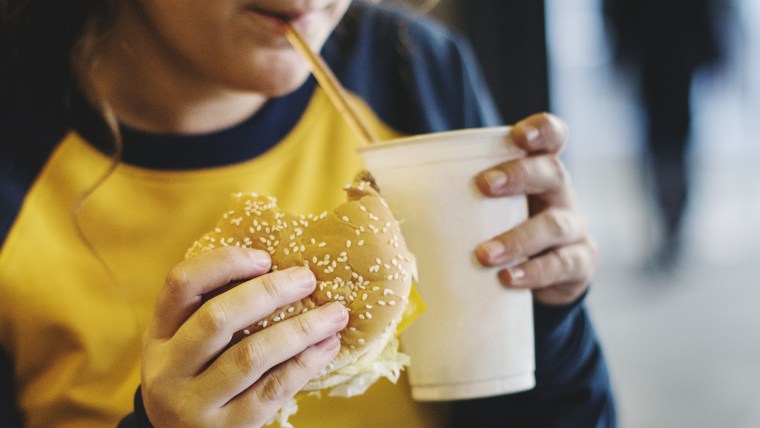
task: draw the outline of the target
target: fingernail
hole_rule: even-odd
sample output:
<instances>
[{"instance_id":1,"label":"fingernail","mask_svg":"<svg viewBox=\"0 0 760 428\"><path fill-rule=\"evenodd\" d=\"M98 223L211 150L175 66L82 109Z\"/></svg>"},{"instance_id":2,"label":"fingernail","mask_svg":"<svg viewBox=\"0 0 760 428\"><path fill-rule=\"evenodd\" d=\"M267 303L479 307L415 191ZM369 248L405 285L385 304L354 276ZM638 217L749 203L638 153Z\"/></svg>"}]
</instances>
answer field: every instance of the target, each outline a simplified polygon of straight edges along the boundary
<instances>
[{"instance_id":1,"label":"fingernail","mask_svg":"<svg viewBox=\"0 0 760 428\"><path fill-rule=\"evenodd\" d=\"M289 278L304 288L312 288L315 283L315 278L312 272L307 268L300 267L291 268L288 272Z\"/></svg>"},{"instance_id":2,"label":"fingernail","mask_svg":"<svg viewBox=\"0 0 760 428\"><path fill-rule=\"evenodd\" d=\"M505 249L502 243L496 240L492 240L484 243L480 246L483 251L487 254L489 260L493 260L498 258L505 254Z\"/></svg>"},{"instance_id":3,"label":"fingernail","mask_svg":"<svg viewBox=\"0 0 760 428\"><path fill-rule=\"evenodd\" d=\"M524 278L525 278L525 273L524 269L517 267L511 267L507 269L511 278L513 282L518 282Z\"/></svg>"},{"instance_id":4,"label":"fingernail","mask_svg":"<svg viewBox=\"0 0 760 428\"><path fill-rule=\"evenodd\" d=\"M494 169L483 172L483 176L484 180L488 183L490 190L497 190L501 188L507 184L508 178L506 174L502 171L497 169Z\"/></svg>"},{"instance_id":5,"label":"fingernail","mask_svg":"<svg viewBox=\"0 0 760 428\"><path fill-rule=\"evenodd\" d=\"M252 261L256 266L263 267L267 267L271 264L271 259L268 253L263 251L256 250L251 252Z\"/></svg>"},{"instance_id":6,"label":"fingernail","mask_svg":"<svg viewBox=\"0 0 760 428\"><path fill-rule=\"evenodd\" d=\"M315 344L315 347L319 348L323 350L330 350L335 348L340 345L340 342L337 336L333 335Z\"/></svg>"},{"instance_id":7,"label":"fingernail","mask_svg":"<svg viewBox=\"0 0 760 428\"><path fill-rule=\"evenodd\" d=\"M539 134L539 130L533 126L527 125L521 126L521 128L524 135L528 144L532 145L538 141Z\"/></svg>"},{"instance_id":8,"label":"fingernail","mask_svg":"<svg viewBox=\"0 0 760 428\"><path fill-rule=\"evenodd\" d=\"M323 307L326 313L327 317L336 322L344 320L347 314L347 310L345 306L341 303L333 302Z\"/></svg>"}]
</instances>

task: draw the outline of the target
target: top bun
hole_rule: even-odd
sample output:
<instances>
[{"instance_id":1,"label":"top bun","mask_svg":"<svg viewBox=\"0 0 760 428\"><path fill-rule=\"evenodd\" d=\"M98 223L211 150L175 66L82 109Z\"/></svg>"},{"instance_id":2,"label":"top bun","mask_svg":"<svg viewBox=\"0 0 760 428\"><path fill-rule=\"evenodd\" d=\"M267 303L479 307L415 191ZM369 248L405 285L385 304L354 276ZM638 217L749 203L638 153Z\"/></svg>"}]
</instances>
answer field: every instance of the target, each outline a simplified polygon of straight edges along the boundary
<instances>
[{"instance_id":1,"label":"top bun","mask_svg":"<svg viewBox=\"0 0 760 428\"><path fill-rule=\"evenodd\" d=\"M317 278L317 287L311 295L293 304L281 307L270 315L236 334L232 341L332 301L341 302L349 311L348 325L340 334L341 348L337 356L319 376L309 381L303 390L311 391L324 389L347 383L354 385L337 395L354 395L362 392L380 376L396 379L402 366L408 364L408 358L397 352L396 330L408 304L415 269L414 258L408 250L398 225L386 203L368 181L358 177L356 182L346 186L347 200L328 213L297 215L280 210L274 197L251 193L233 195L231 207L224 213L214 229L195 242L187 252L186 258L222 246L237 246L265 250L271 255L273 272L295 266L307 266ZM387 360L378 364L378 358Z\"/></svg>"}]
</instances>

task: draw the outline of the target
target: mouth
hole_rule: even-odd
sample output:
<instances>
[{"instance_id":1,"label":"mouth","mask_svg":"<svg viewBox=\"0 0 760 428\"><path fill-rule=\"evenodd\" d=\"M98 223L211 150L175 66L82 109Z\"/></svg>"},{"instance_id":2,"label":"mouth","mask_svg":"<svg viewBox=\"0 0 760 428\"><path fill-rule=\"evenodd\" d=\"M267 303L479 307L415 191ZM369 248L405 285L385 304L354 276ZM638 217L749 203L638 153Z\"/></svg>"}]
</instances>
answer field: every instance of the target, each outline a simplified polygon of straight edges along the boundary
<instances>
[{"instance_id":1,"label":"mouth","mask_svg":"<svg viewBox=\"0 0 760 428\"><path fill-rule=\"evenodd\" d=\"M293 22L312 11L290 10L277 10L263 9L263 8L251 5L246 7L246 9L252 12L262 15L266 17L272 18L282 22Z\"/></svg>"}]
</instances>

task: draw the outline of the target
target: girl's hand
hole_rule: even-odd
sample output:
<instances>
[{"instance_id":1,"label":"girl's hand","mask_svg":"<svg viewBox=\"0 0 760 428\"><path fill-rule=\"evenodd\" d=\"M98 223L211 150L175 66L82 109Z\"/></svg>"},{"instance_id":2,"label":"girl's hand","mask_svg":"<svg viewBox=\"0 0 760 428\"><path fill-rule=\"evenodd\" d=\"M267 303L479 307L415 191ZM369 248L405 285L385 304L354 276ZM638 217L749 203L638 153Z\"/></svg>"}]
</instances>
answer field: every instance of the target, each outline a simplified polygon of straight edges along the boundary
<instances>
[{"instance_id":1,"label":"girl's hand","mask_svg":"<svg viewBox=\"0 0 760 428\"><path fill-rule=\"evenodd\" d=\"M315 277L308 268L295 268L269 273L271 261L267 252L234 247L223 247L195 256L176 265L168 276L158 298L154 319L143 337L142 390L145 409L153 425L157 427L218 427L260 426L268 422L278 409L333 359L341 347L336 334L346 326L348 319L347 310L339 303L328 304L271 326L247 337L232 346L228 346L233 334L265 317L279 307L297 301L313 292L316 285ZM240 279L245 282L206 301L201 296Z\"/></svg>"},{"instance_id":2,"label":"girl's hand","mask_svg":"<svg viewBox=\"0 0 760 428\"><path fill-rule=\"evenodd\" d=\"M518 262L498 272L501 282L507 287L532 289L535 300L545 304L557 305L571 303L581 296L588 286L596 267L596 248L589 234L584 220L576 204L569 176L558 155L566 142L567 129L564 123L551 114L543 113L530 116L515 125L511 133L511 139L528 154L524 158L499 164L477 175L475 179L479 188L485 195L496 197L524 194L528 197L529 218L521 224L479 245L474 252L481 263L487 266L494 266Z\"/></svg>"}]
</instances>

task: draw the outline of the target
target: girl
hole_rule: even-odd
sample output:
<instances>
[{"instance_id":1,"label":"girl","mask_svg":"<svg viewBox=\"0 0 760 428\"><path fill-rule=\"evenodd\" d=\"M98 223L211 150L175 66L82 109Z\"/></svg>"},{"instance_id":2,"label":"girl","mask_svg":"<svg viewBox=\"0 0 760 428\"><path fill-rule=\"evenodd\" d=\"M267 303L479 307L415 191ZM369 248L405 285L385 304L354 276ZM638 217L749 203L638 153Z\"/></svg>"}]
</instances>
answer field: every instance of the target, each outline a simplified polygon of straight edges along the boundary
<instances>
[{"instance_id":1,"label":"girl","mask_svg":"<svg viewBox=\"0 0 760 428\"><path fill-rule=\"evenodd\" d=\"M2 411L4 426L154 426L158 427L261 426L338 352L336 336L348 319L340 305L327 305L286 322L275 334L268 328L227 349L232 333L266 315L273 308L295 301L314 290L315 278L305 267L269 273L271 261L265 252L225 247L182 262L185 249L215 222L230 193L249 190L277 196L279 205L292 212L321 212L343 200L342 188L362 168L353 134L309 74L307 66L286 41L282 20L291 21L324 56L346 87L362 101L362 108L380 138L501 124L466 43L433 23L385 6L347 0L220 0L62 1L2 0L2 76L0 144L0 344L3 380ZM303 400L292 423L309 427L435 427L470 424L494 416L508 426L613 426L614 410L603 357L582 303L595 266L595 251L558 155L567 137L563 123L549 114L536 114L515 125L512 139L529 153L527 158L494 166L473 178L483 193L491 198L526 193L530 199L531 219L472 249L485 266L500 266L525 257L525 263L495 271L505 287L525 287L534 291L538 386L532 391L493 399L433 405L412 402L405 383L380 382L359 398ZM202 304L201 296L236 279L245 283Z\"/></svg>"}]
</instances>

